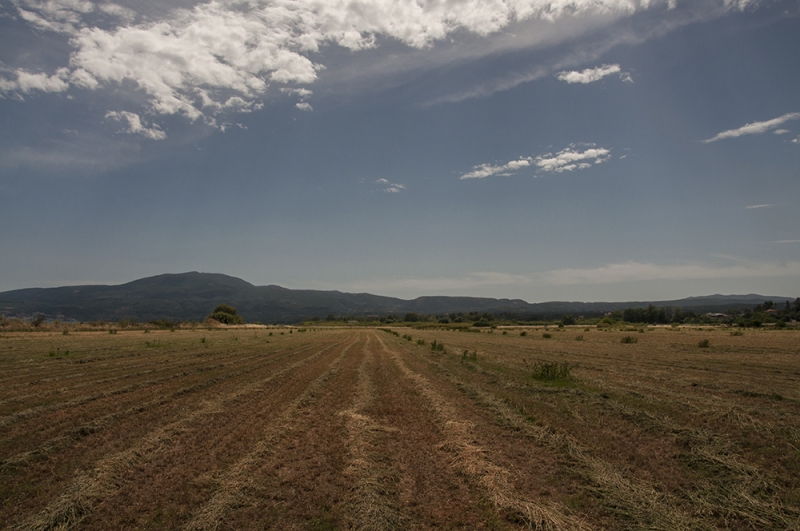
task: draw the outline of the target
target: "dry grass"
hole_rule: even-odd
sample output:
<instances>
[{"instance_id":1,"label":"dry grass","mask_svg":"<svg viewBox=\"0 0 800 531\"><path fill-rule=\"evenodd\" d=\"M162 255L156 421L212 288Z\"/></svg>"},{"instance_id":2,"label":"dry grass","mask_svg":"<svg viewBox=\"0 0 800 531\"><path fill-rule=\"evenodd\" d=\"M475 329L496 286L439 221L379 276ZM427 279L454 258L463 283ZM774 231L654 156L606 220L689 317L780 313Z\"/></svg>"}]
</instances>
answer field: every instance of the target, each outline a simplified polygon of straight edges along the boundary
<instances>
[{"instance_id":1,"label":"dry grass","mask_svg":"<svg viewBox=\"0 0 800 531\"><path fill-rule=\"evenodd\" d=\"M725 329L648 328L627 345L620 342L631 331L582 329L580 342L572 331L529 329L527 336L414 329L414 342L373 330L321 330L273 336L261 330L97 331L4 331L0 341L0 521L3 529L108 529L112 528L257 529L267 528L354 529L686 529L800 530L800 333L792 330L749 330L740 337ZM533 379L530 367L547 363L570 367L570 379ZM448 345L446 351L431 351L432 340ZM465 361L463 351L480 353ZM54 349L71 355L49 356Z\"/></svg>"}]
</instances>

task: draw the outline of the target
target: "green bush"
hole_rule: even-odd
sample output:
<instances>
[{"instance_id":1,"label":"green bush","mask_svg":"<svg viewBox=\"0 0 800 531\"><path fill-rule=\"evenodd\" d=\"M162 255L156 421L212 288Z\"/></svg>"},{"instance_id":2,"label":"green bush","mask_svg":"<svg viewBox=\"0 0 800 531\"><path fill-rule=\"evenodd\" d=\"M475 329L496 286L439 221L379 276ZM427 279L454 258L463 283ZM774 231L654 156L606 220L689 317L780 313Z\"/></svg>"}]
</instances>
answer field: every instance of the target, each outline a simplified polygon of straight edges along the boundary
<instances>
[{"instance_id":1,"label":"green bush","mask_svg":"<svg viewBox=\"0 0 800 531\"><path fill-rule=\"evenodd\" d=\"M709 348L710 346L710 342L708 339L704 339L699 342L698 345L699 348Z\"/></svg>"},{"instance_id":2,"label":"green bush","mask_svg":"<svg viewBox=\"0 0 800 531\"><path fill-rule=\"evenodd\" d=\"M521 333L520 331L520 336L523 337L527 336L527 332L526 331L522 331Z\"/></svg>"},{"instance_id":3,"label":"green bush","mask_svg":"<svg viewBox=\"0 0 800 531\"><path fill-rule=\"evenodd\" d=\"M546 362L542 363L538 362L530 366L525 362L526 367L528 367L530 371L530 376L535 379L545 381L563 381L571 379L571 367L568 362Z\"/></svg>"},{"instance_id":4,"label":"green bush","mask_svg":"<svg viewBox=\"0 0 800 531\"><path fill-rule=\"evenodd\" d=\"M237 315L225 312L214 312L208 317L223 324L230 325L243 324L244 322L243 318Z\"/></svg>"},{"instance_id":5,"label":"green bush","mask_svg":"<svg viewBox=\"0 0 800 531\"><path fill-rule=\"evenodd\" d=\"M621 339L621 343L626 344L631 344L638 343L638 338L636 338L632 336L625 336Z\"/></svg>"},{"instance_id":6,"label":"green bush","mask_svg":"<svg viewBox=\"0 0 800 531\"><path fill-rule=\"evenodd\" d=\"M544 339L548 339L552 338L552 334L548 333L543 333L542 336Z\"/></svg>"}]
</instances>

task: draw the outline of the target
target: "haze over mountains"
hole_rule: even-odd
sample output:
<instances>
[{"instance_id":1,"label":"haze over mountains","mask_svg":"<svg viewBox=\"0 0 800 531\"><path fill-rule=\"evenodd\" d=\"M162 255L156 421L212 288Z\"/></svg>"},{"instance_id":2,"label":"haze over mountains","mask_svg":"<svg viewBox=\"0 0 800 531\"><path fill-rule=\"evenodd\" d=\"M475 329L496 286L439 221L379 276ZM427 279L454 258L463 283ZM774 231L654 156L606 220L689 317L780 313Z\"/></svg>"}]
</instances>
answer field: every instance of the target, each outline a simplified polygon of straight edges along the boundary
<instances>
[{"instance_id":1,"label":"haze over mountains","mask_svg":"<svg viewBox=\"0 0 800 531\"><path fill-rule=\"evenodd\" d=\"M439 314L478 311L541 318L554 318L566 314L597 314L602 312L649 305L680 307L697 311L719 311L752 306L768 300L781 303L794 297L770 297L759 295L713 295L669 301L597 302L561 302L529 303L519 299L502 299L467 297L429 296L408 300L362 293L356 294L336 291L294 290L274 285L256 286L241 279L222 274L190 272L178 274L165 274L141 279L121 285L95 285L20 289L0 293L0 315L24 317L43 312L48 318L72 319L82 321L133 319L144 321L159 319L202 321L218 303L233 304L248 322L291 323L314 317L383 315L416 312L420 314Z\"/></svg>"}]
</instances>

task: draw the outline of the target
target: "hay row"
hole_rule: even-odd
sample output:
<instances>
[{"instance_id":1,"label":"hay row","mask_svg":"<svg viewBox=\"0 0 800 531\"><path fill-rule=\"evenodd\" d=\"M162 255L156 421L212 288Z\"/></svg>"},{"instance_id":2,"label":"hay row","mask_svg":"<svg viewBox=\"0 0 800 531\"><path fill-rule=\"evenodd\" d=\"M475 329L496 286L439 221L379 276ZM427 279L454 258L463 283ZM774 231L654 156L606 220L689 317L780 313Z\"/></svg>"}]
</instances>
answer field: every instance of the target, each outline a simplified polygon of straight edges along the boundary
<instances>
[{"instance_id":1,"label":"hay row","mask_svg":"<svg viewBox=\"0 0 800 531\"><path fill-rule=\"evenodd\" d=\"M223 412L228 404L260 390L268 383L289 373L321 356L339 344L335 343L272 374L262 380L245 385L229 395L213 400L203 402L199 408L179 419L158 429L136 442L132 447L99 461L92 470L77 477L58 498L49 504L45 509L16 525L11 525L6 529L35 531L66 530L72 528L89 515L95 505L110 496L124 485L131 470L153 459L168 448L179 435L191 430L192 424L203 417L210 416Z\"/></svg>"},{"instance_id":2,"label":"hay row","mask_svg":"<svg viewBox=\"0 0 800 531\"><path fill-rule=\"evenodd\" d=\"M346 346L325 371L312 381L304 391L284 408L279 415L272 420L265 429L265 436L257 442L253 449L225 472L223 476L217 480L217 488L215 494L202 507L195 511L194 515L182 528L187 531L210 531L218 529L227 510L247 503L246 491L251 483L252 472L266 458L273 453L277 444L289 434L301 411L315 403L320 393L338 371L341 361L358 339Z\"/></svg>"},{"instance_id":3,"label":"hay row","mask_svg":"<svg viewBox=\"0 0 800 531\"><path fill-rule=\"evenodd\" d=\"M453 466L475 481L487 495L498 513L508 519L523 522L529 529L542 530L584 529L588 528L581 520L567 512L566 508L554 502L535 502L525 499L516 492L509 478L509 471L491 462L485 449L476 444L471 423L462 419L455 409L436 391L428 380L408 367L397 352L387 347L381 338L377 338L383 350L388 353L402 373L427 400L440 426L444 439L441 448L454 455Z\"/></svg>"},{"instance_id":4,"label":"hay row","mask_svg":"<svg viewBox=\"0 0 800 531\"><path fill-rule=\"evenodd\" d=\"M376 447L381 436L398 429L380 425L364 412L373 403L375 396L375 389L367 371L368 365L374 365L374 354L370 349L370 335L364 348L365 356L358 370L358 383L356 395L350 408L339 413L347 419L345 423L348 434L347 443L350 459L344 473L354 481L348 505L354 528L358 531L387 531L406 528L410 523L408 518L390 504L387 498L394 492L386 480L387 472L381 468L374 457L377 451Z\"/></svg>"},{"instance_id":5,"label":"hay row","mask_svg":"<svg viewBox=\"0 0 800 531\"><path fill-rule=\"evenodd\" d=\"M136 415L153 408L158 407L187 394L203 390L230 379L256 372L266 366L279 362L282 358L270 359L270 362L228 373L180 389L147 402L134 405L122 411L112 413L96 418L82 426L71 428L61 435L48 440L30 450L15 455L0 461L0 469L5 469L28 465L31 459L44 457L57 451L61 451L86 436L99 432L115 422L127 417ZM288 355L293 356L311 348L306 347Z\"/></svg>"}]
</instances>

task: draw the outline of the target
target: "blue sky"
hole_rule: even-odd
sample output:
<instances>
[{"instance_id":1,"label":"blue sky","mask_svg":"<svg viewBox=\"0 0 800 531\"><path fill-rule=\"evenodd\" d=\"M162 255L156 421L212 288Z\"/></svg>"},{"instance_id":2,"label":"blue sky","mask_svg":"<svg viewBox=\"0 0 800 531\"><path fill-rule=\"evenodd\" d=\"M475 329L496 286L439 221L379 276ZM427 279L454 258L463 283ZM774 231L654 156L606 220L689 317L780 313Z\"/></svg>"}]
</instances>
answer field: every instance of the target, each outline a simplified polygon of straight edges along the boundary
<instances>
[{"instance_id":1,"label":"blue sky","mask_svg":"<svg viewBox=\"0 0 800 531\"><path fill-rule=\"evenodd\" d=\"M196 270L234 275L259 285L374 293L408 298L436 294L519 298L532 302L552 300L652 300L718 293L800 296L800 54L800 2L756 0L532 0L346 1L296 0L190 1L0 0L0 290L88 283L120 283L155 274Z\"/></svg>"}]
</instances>

